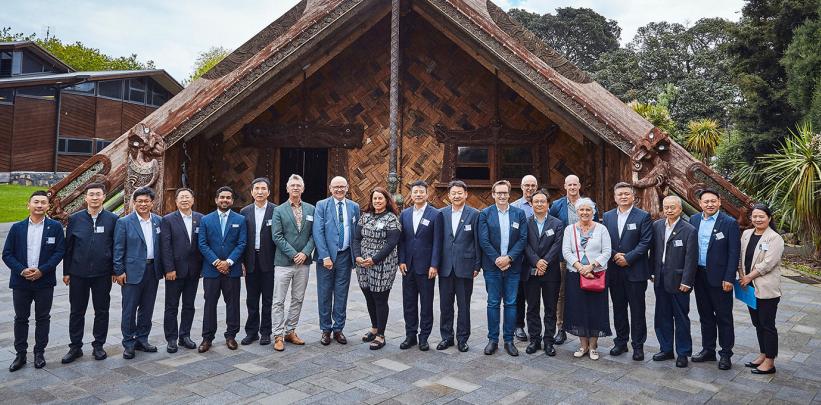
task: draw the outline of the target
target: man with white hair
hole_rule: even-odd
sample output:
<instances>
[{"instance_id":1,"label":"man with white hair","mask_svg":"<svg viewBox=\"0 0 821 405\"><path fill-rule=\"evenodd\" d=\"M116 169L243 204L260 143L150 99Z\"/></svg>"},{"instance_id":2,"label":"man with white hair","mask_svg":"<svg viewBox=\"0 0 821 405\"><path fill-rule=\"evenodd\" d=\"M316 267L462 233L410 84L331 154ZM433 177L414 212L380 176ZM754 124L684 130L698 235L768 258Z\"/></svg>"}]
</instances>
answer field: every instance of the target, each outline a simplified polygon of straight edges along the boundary
<instances>
[{"instance_id":1,"label":"man with white hair","mask_svg":"<svg viewBox=\"0 0 821 405\"><path fill-rule=\"evenodd\" d=\"M523 177L520 184L522 192L522 197L510 205L522 209L525 213L525 218L529 218L533 216L534 212L532 204L532 197L538 187L538 182L535 176L528 174ZM521 341L529 341L528 334L524 331L525 323L526 305L525 282L527 278L527 274L523 273L520 282L517 297L517 304L516 327L514 334L517 339ZM526 267L522 269L529 271Z\"/></svg>"}]
</instances>

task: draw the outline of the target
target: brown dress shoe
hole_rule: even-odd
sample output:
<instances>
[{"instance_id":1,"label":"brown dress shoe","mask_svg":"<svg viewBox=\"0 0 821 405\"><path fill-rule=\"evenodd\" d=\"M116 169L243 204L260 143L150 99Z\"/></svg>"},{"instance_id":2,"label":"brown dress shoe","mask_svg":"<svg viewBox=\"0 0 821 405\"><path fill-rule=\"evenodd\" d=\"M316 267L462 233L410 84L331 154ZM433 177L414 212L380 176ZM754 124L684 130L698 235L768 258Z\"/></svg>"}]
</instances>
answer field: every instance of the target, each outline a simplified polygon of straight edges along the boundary
<instances>
[{"instance_id":1,"label":"brown dress shoe","mask_svg":"<svg viewBox=\"0 0 821 405\"><path fill-rule=\"evenodd\" d=\"M295 331L292 331L285 335L285 336L284 340L290 343L297 345L304 345L306 341L302 340L299 336L298 337Z\"/></svg>"},{"instance_id":2,"label":"brown dress shoe","mask_svg":"<svg viewBox=\"0 0 821 405\"><path fill-rule=\"evenodd\" d=\"M211 347L211 341L209 340L203 340L200 345L199 344L198 351L199 353L203 353L209 351Z\"/></svg>"},{"instance_id":3,"label":"brown dress shoe","mask_svg":"<svg viewBox=\"0 0 821 405\"><path fill-rule=\"evenodd\" d=\"M330 344L331 342L331 333L329 332L322 332L322 334L320 342L321 344L326 346Z\"/></svg>"},{"instance_id":4,"label":"brown dress shoe","mask_svg":"<svg viewBox=\"0 0 821 405\"><path fill-rule=\"evenodd\" d=\"M283 337L281 336L275 336L275 342L273 346L273 348L277 351L282 351L285 349Z\"/></svg>"},{"instance_id":5,"label":"brown dress shoe","mask_svg":"<svg viewBox=\"0 0 821 405\"><path fill-rule=\"evenodd\" d=\"M232 350L236 350L238 347L238 345L235 339L233 338L227 338L226 340L226 344L229 349Z\"/></svg>"},{"instance_id":6,"label":"brown dress shoe","mask_svg":"<svg viewBox=\"0 0 821 405\"><path fill-rule=\"evenodd\" d=\"M334 332L334 334L333 335L335 340L340 344L347 344L347 340L344 334L340 331L338 332Z\"/></svg>"}]
</instances>

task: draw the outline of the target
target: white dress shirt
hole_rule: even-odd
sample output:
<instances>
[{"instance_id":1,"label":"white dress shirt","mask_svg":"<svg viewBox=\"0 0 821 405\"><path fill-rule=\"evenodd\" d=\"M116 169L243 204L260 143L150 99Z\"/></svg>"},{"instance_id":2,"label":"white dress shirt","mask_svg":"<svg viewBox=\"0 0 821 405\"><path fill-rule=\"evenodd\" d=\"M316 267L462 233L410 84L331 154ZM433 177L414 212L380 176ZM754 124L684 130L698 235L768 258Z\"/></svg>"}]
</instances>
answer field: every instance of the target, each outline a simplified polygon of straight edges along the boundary
<instances>
[{"instance_id":1,"label":"white dress shirt","mask_svg":"<svg viewBox=\"0 0 821 405\"><path fill-rule=\"evenodd\" d=\"M150 215L148 220L143 220L138 214L138 217L145 241L147 250L146 255L146 260L154 260L154 233L152 227L152 221Z\"/></svg>"},{"instance_id":2,"label":"white dress shirt","mask_svg":"<svg viewBox=\"0 0 821 405\"><path fill-rule=\"evenodd\" d=\"M416 233L419 225L422 219L424 212L427 207L427 203L426 203L420 208L418 210L414 204L412 215L413 228L414 234Z\"/></svg>"},{"instance_id":3,"label":"white dress shirt","mask_svg":"<svg viewBox=\"0 0 821 405\"><path fill-rule=\"evenodd\" d=\"M180 210L180 214L183 220L187 233L189 237L189 242L193 242L193 219L192 214L193 216L193 210L191 215L187 215L183 213Z\"/></svg>"},{"instance_id":4,"label":"white dress shirt","mask_svg":"<svg viewBox=\"0 0 821 405\"><path fill-rule=\"evenodd\" d=\"M617 216L618 214L617 223L619 236L620 238L622 234L628 218L631 212L633 207L632 206L624 212L617 208Z\"/></svg>"},{"instance_id":5,"label":"white dress shirt","mask_svg":"<svg viewBox=\"0 0 821 405\"><path fill-rule=\"evenodd\" d=\"M454 206L453 208L452 206L452 215L451 219L452 231L454 238L459 228L461 217L464 210L464 206L463 204L462 208L457 211Z\"/></svg>"},{"instance_id":6,"label":"white dress shirt","mask_svg":"<svg viewBox=\"0 0 821 405\"><path fill-rule=\"evenodd\" d=\"M667 222L669 221L665 221L665 234L664 247L662 259L662 263L665 263L666 259L666 254L667 244L671 235L673 230L679 221L680 217L676 219L676 220L672 225Z\"/></svg>"},{"instance_id":7,"label":"white dress shirt","mask_svg":"<svg viewBox=\"0 0 821 405\"><path fill-rule=\"evenodd\" d=\"M348 248L350 244L350 227L349 223L350 221L348 212L347 207L347 203L345 199L339 200L333 197L334 205L334 216L338 224L338 207L340 202L342 203L343 221L344 230L343 231L343 238L342 245L338 247L338 251L342 251Z\"/></svg>"},{"instance_id":8,"label":"white dress shirt","mask_svg":"<svg viewBox=\"0 0 821 405\"><path fill-rule=\"evenodd\" d=\"M260 250L261 230L263 225L265 213L267 208L267 203L260 208L255 202L254 206L255 224L255 239L254 246L255 250Z\"/></svg>"},{"instance_id":9,"label":"white dress shirt","mask_svg":"<svg viewBox=\"0 0 821 405\"><path fill-rule=\"evenodd\" d=\"M45 217L38 223L34 223L29 217L27 236L27 268L39 268L39 257L41 252L43 233L44 229Z\"/></svg>"}]
</instances>

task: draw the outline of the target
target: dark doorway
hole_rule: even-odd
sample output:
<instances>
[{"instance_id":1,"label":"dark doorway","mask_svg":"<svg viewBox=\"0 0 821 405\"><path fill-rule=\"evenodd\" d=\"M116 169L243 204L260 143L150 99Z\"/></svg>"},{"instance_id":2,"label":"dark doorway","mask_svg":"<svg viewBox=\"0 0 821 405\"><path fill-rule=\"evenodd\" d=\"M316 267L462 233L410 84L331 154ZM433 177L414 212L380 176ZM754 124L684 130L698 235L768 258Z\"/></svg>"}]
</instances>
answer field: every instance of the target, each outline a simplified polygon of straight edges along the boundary
<instances>
[{"instance_id":1,"label":"dark doorway","mask_svg":"<svg viewBox=\"0 0 821 405\"><path fill-rule=\"evenodd\" d=\"M305 190L302 196L302 200L316 206L317 201L324 199L327 195L328 149L288 148L284 148L280 150L280 161L279 180L280 188L279 192L280 202L285 202L288 198L286 187L288 179L292 174L297 174L303 177L305 184Z\"/></svg>"}]
</instances>

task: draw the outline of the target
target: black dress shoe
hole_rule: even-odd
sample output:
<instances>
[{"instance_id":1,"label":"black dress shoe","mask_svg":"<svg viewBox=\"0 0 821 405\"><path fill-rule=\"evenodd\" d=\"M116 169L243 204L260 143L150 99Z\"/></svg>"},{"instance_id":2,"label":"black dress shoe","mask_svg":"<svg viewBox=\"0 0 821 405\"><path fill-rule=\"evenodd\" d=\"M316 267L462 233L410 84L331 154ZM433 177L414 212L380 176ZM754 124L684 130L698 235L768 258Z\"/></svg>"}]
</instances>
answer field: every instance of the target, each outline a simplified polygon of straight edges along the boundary
<instances>
[{"instance_id":1,"label":"black dress shoe","mask_svg":"<svg viewBox=\"0 0 821 405\"><path fill-rule=\"evenodd\" d=\"M489 341L485 348L484 349L484 354L487 355L491 355L495 353L498 348L498 342L494 341Z\"/></svg>"},{"instance_id":2,"label":"black dress shoe","mask_svg":"<svg viewBox=\"0 0 821 405\"><path fill-rule=\"evenodd\" d=\"M721 357L718 363L718 368L721 370L730 370L731 368L731 364L730 357L728 356L721 356Z\"/></svg>"},{"instance_id":3,"label":"black dress shoe","mask_svg":"<svg viewBox=\"0 0 821 405\"><path fill-rule=\"evenodd\" d=\"M670 360L675 358L674 354L671 352L658 352L652 356L652 360L655 361L661 361Z\"/></svg>"},{"instance_id":4,"label":"black dress shoe","mask_svg":"<svg viewBox=\"0 0 821 405\"><path fill-rule=\"evenodd\" d=\"M753 368L751 371L752 374L762 375L767 374L772 374L776 373L776 369L774 365L773 367L768 370L761 370L757 368Z\"/></svg>"},{"instance_id":5,"label":"black dress shoe","mask_svg":"<svg viewBox=\"0 0 821 405\"><path fill-rule=\"evenodd\" d=\"M532 340L528 345L525 350L527 354L532 354L539 350L541 347L541 342L537 340Z\"/></svg>"},{"instance_id":6,"label":"black dress shoe","mask_svg":"<svg viewBox=\"0 0 821 405\"><path fill-rule=\"evenodd\" d=\"M415 336L411 337L412 336L407 336L403 342L399 346L401 350L405 350L413 346L417 345L417 339Z\"/></svg>"},{"instance_id":7,"label":"black dress shoe","mask_svg":"<svg viewBox=\"0 0 821 405\"><path fill-rule=\"evenodd\" d=\"M609 352L611 356L618 356L624 353L628 352L628 348L626 346L616 345Z\"/></svg>"},{"instance_id":8,"label":"black dress shoe","mask_svg":"<svg viewBox=\"0 0 821 405\"><path fill-rule=\"evenodd\" d=\"M422 351L428 351L429 349L429 345L427 340L420 340L419 343L419 350Z\"/></svg>"},{"instance_id":9,"label":"black dress shoe","mask_svg":"<svg viewBox=\"0 0 821 405\"><path fill-rule=\"evenodd\" d=\"M348 342L346 337L342 331L338 331L333 333L333 337L336 342L345 346Z\"/></svg>"},{"instance_id":10,"label":"black dress shoe","mask_svg":"<svg viewBox=\"0 0 821 405\"><path fill-rule=\"evenodd\" d=\"M757 368L762 363L747 362L744 366L748 368Z\"/></svg>"},{"instance_id":11,"label":"black dress shoe","mask_svg":"<svg viewBox=\"0 0 821 405\"><path fill-rule=\"evenodd\" d=\"M272 341L270 335L264 335L260 337L259 344L264 346L266 345L270 345Z\"/></svg>"},{"instance_id":12,"label":"black dress shoe","mask_svg":"<svg viewBox=\"0 0 821 405\"><path fill-rule=\"evenodd\" d=\"M9 367L9 371L12 372L16 371L23 367L26 363L27 361L27 357L26 353L18 353L15 358L14 360Z\"/></svg>"},{"instance_id":13,"label":"black dress shoe","mask_svg":"<svg viewBox=\"0 0 821 405\"><path fill-rule=\"evenodd\" d=\"M454 343L452 339L446 339L444 340L443 340L437 345L436 350L445 350L450 347L454 345Z\"/></svg>"},{"instance_id":14,"label":"black dress shoe","mask_svg":"<svg viewBox=\"0 0 821 405\"><path fill-rule=\"evenodd\" d=\"M186 336L187 337L181 338L178 341L178 346L180 346L184 347L188 349L193 349L197 348L197 347L196 343Z\"/></svg>"},{"instance_id":15,"label":"black dress shoe","mask_svg":"<svg viewBox=\"0 0 821 405\"><path fill-rule=\"evenodd\" d=\"M137 341L135 345L134 349L137 350L145 352L157 352L157 347L148 343L149 342L144 343Z\"/></svg>"},{"instance_id":16,"label":"black dress shoe","mask_svg":"<svg viewBox=\"0 0 821 405\"><path fill-rule=\"evenodd\" d=\"M70 349L66 355L62 358L61 363L64 364L68 364L83 356L83 353L81 348L80 348L74 347L76 348L70 348Z\"/></svg>"},{"instance_id":17,"label":"black dress shoe","mask_svg":"<svg viewBox=\"0 0 821 405\"><path fill-rule=\"evenodd\" d=\"M178 351L178 347L177 343L173 340L169 340L167 345L167 349L166 349L168 353L175 353Z\"/></svg>"},{"instance_id":18,"label":"black dress shoe","mask_svg":"<svg viewBox=\"0 0 821 405\"><path fill-rule=\"evenodd\" d=\"M92 352L95 359L96 360L103 360L107 358L107 354L105 350L101 347L94 347Z\"/></svg>"},{"instance_id":19,"label":"black dress shoe","mask_svg":"<svg viewBox=\"0 0 821 405\"><path fill-rule=\"evenodd\" d=\"M529 340L528 336L522 327L517 327L514 332L514 336L519 340L523 342L525 342Z\"/></svg>"},{"instance_id":20,"label":"black dress shoe","mask_svg":"<svg viewBox=\"0 0 821 405\"><path fill-rule=\"evenodd\" d=\"M461 342L459 343L458 344L458 350L461 352L467 352L469 349L469 344L468 346L467 342Z\"/></svg>"},{"instance_id":21,"label":"black dress shoe","mask_svg":"<svg viewBox=\"0 0 821 405\"><path fill-rule=\"evenodd\" d=\"M691 360L696 363L704 362L709 361L716 361L716 357L715 352L713 352L706 350L702 350L702 351L695 355L691 357Z\"/></svg>"},{"instance_id":22,"label":"black dress shoe","mask_svg":"<svg viewBox=\"0 0 821 405\"><path fill-rule=\"evenodd\" d=\"M256 335L248 335L243 338L240 343L243 345L249 345L259 339L258 335L254 334Z\"/></svg>"},{"instance_id":23,"label":"black dress shoe","mask_svg":"<svg viewBox=\"0 0 821 405\"><path fill-rule=\"evenodd\" d=\"M633 353L632 358L635 361L643 361L645 357L644 353L642 348L636 348Z\"/></svg>"},{"instance_id":24,"label":"black dress shoe","mask_svg":"<svg viewBox=\"0 0 821 405\"><path fill-rule=\"evenodd\" d=\"M123 358L126 359L133 359L135 356L135 349L133 348L125 348L123 352Z\"/></svg>"},{"instance_id":25,"label":"black dress shoe","mask_svg":"<svg viewBox=\"0 0 821 405\"><path fill-rule=\"evenodd\" d=\"M505 342L504 344L504 348L507 353L511 356L518 356L519 354L518 350L513 342Z\"/></svg>"},{"instance_id":26,"label":"black dress shoe","mask_svg":"<svg viewBox=\"0 0 821 405\"><path fill-rule=\"evenodd\" d=\"M688 360L686 356L679 356L676 360L675 365L676 367L681 368L686 368L688 365Z\"/></svg>"},{"instance_id":27,"label":"black dress shoe","mask_svg":"<svg viewBox=\"0 0 821 405\"><path fill-rule=\"evenodd\" d=\"M330 345L331 341L331 332L322 332L321 336L320 343L324 346Z\"/></svg>"},{"instance_id":28,"label":"black dress shoe","mask_svg":"<svg viewBox=\"0 0 821 405\"><path fill-rule=\"evenodd\" d=\"M44 367L46 366L46 362L44 358L44 353L35 353L34 356L34 364L35 368L39 369Z\"/></svg>"},{"instance_id":29,"label":"black dress shoe","mask_svg":"<svg viewBox=\"0 0 821 405\"><path fill-rule=\"evenodd\" d=\"M562 345L567 340L567 336L564 330L560 329L556 334L554 338L554 344L557 345Z\"/></svg>"},{"instance_id":30,"label":"black dress shoe","mask_svg":"<svg viewBox=\"0 0 821 405\"><path fill-rule=\"evenodd\" d=\"M556 355L556 352L553 344L547 343L545 343L545 354L552 357Z\"/></svg>"}]
</instances>

